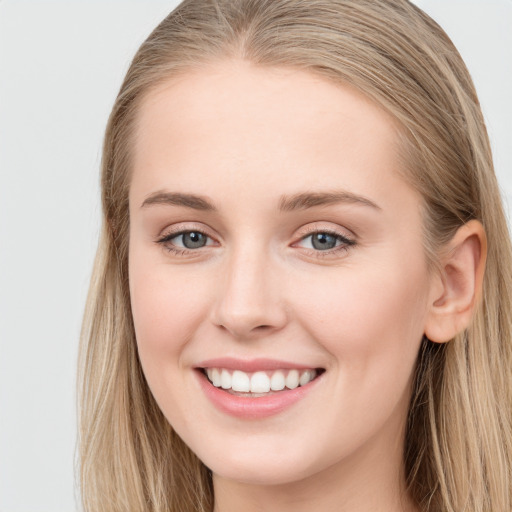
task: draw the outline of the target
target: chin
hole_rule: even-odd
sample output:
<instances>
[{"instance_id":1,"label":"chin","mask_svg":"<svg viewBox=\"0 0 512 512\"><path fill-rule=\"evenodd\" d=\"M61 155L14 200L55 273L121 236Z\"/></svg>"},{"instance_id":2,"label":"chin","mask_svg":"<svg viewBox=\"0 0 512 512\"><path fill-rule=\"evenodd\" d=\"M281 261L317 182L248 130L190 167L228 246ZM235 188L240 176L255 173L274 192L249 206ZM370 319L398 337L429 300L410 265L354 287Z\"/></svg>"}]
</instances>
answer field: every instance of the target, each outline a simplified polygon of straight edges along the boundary
<instances>
[{"instance_id":1,"label":"chin","mask_svg":"<svg viewBox=\"0 0 512 512\"><path fill-rule=\"evenodd\" d=\"M293 468L288 464L283 461L275 464L257 464L252 463L231 465L232 464L220 463L214 467L210 467L214 475L226 480L230 480L245 484L262 486L273 485L282 485L291 484L302 480L312 475L305 469L297 468Z\"/></svg>"},{"instance_id":2,"label":"chin","mask_svg":"<svg viewBox=\"0 0 512 512\"><path fill-rule=\"evenodd\" d=\"M322 461L309 461L307 455L302 451L295 448L291 453L274 449L262 450L260 446L259 450L235 450L231 452L209 454L201 459L214 475L223 479L231 480L246 484L257 485L281 485L293 483L309 477L322 470Z\"/></svg>"}]
</instances>

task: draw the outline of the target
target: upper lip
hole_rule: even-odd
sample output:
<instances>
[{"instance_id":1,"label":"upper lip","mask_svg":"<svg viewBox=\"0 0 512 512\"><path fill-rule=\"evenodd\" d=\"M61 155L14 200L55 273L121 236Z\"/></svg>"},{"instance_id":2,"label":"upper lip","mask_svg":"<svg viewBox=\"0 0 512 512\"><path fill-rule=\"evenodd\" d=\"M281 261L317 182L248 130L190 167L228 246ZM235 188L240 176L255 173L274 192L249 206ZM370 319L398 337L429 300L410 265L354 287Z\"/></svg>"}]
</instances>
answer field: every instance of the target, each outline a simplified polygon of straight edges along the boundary
<instances>
[{"instance_id":1,"label":"upper lip","mask_svg":"<svg viewBox=\"0 0 512 512\"><path fill-rule=\"evenodd\" d=\"M274 359L264 358L259 358L247 360L228 357L223 358L219 358L209 359L201 362L196 365L197 368L221 368L231 370L238 370L246 372L250 372L285 369L294 369L303 370L319 368L314 365L310 365Z\"/></svg>"}]
</instances>

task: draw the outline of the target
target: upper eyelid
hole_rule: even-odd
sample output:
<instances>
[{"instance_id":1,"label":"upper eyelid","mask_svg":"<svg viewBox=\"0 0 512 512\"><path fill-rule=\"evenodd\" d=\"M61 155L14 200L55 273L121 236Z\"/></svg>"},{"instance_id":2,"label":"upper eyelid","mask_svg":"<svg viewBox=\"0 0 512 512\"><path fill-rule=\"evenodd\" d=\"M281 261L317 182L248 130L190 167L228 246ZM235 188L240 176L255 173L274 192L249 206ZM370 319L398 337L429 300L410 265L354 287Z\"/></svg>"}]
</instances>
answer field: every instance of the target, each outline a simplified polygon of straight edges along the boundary
<instances>
[{"instance_id":1,"label":"upper eyelid","mask_svg":"<svg viewBox=\"0 0 512 512\"><path fill-rule=\"evenodd\" d=\"M290 246L296 247L302 242L310 237L316 233L325 233L338 239L341 243L329 249L319 250L318 249L304 248L304 250L312 252L319 256L325 256L332 255L342 250L346 250L351 247L357 245L356 240L348 237L337 232L324 230L325 231L315 231L311 233L301 237L295 242Z\"/></svg>"},{"instance_id":2,"label":"upper eyelid","mask_svg":"<svg viewBox=\"0 0 512 512\"><path fill-rule=\"evenodd\" d=\"M292 237L295 240L290 244L293 245L306 238L316 233L325 233L345 239L355 243L357 238L354 233L346 228L336 227L318 226L324 221L318 221L302 226L295 230L296 235ZM220 238L212 235L211 230L199 224L192 223L187 225L186 223L179 223L175 226L169 226L163 229L157 237L157 241L173 238L189 232L199 232L218 243Z\"/></svg>"},{"instance_id":3,"label":"upper eyelid","mask_svg":"<svg viewBox=\"0 0 512 512\"><path fill-rule=\"evenodd\" d=\"M199 224L194 223L185 225L185 223L179 223L175 226L168 226L161 230L157 236L158 239L169 237L178 236L184 233L191 232L199 232L215 240L215 237L211 234L211 230L208 229Z\"/></svg>"},{"instance_id":4,"label":"upper eyelid","mask_svg":"<svg viewBox=\"0 0 512 512\"><path fill-rule=\"evenodd\" d=\"M344 238L351 241L355 242L357 237L352 231L346 228L338 227L332 227L320 226L315 222L302 227L297 230L299 233L297 241L301 240L315 233L327 233Z\"/></svg>"},{"instance_id":5,"label":"upper eyelid","mask_svg":"<svg viewBox=\"0 0 512 512\"><path fill-rule=\"evenodd\" d=\"M350 241L352 242L353 240L347 236L341 233L335 231L327 230L316 230L311 232L304 235L301 235L298 241L301 241L310 237L316 234L326 234L333 237L345 240Z\"/></svg>"},{"instance_id":6,"label":"upper eyelid","mask_svg":"<svg viewBox=\"0 0 512 512\"><path fill-rule=\"evenodd\" d=\"M206 233L202 231L195 229L191 229L189 230L183 230L175 232L171 232L167 234L162 236L159 240L159 241L166 240L170 240L178 237L188 233L199 233L212 240L216 240L215 239Z\"/></svg>"}]
</instances>

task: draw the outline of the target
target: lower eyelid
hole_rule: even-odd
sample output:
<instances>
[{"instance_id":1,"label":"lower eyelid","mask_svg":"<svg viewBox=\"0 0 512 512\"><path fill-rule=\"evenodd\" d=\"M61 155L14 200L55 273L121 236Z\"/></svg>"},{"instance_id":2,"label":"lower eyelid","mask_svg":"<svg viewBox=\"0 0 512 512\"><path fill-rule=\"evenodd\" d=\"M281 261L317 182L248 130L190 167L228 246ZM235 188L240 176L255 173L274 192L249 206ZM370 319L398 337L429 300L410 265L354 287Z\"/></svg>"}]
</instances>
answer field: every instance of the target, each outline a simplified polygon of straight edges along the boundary
<instances>
[{"instance_id":1,"label":"lower eyelid","mask_svg":"<svg viewBox=\"0 0 512 512\"><path fill-rule=\"evenodd\" d=\"M339 257L343 255L351 250L352 246L342 244L337 246L330 249L322 250L305 248L301 251L308 256L314 258L335 258Z\"/></svg>"}]
</instances>

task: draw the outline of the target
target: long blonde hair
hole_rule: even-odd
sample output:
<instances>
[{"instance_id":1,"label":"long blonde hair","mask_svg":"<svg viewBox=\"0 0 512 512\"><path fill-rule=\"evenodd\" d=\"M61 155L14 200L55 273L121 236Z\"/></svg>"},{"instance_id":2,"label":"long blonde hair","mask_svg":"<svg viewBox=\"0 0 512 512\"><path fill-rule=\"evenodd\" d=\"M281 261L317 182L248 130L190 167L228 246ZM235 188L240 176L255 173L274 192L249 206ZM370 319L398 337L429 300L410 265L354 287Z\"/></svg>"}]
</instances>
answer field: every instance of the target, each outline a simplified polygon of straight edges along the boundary
<instances>
[{"instance_id":1,"label":"long blonde hair","mask_svg":"<svg viewBox=\"0 0 512 512\"><path fill-rule=\"evenodd\" d=\"M146 511L212 511L213 491L210 473L173 431L149 391L137 355L128 288L128 195L133 127L142 98L160 82L218 59L241 58L260 66L283 66L301 69L340 84L351 84L387 110L401 125L401 149L407 171L404 176L423 196L425 249L434 269L439 249L461 225L473 218L483 222L488 238L488 258L482 296L471 327L444 346L424 340L420 350L407 427L404 461L409 493L422 510L432 512L511 512L512 432L512 252L509 233L494 172L487 134L472 80L458 52L440 26L407 0L185 0L155 29L136 54L113 107L106 132L102 166L103 226L83 326L79 372L79 445L80 481L84 507L87 512Z\"/></svg>"}]
</instances>

